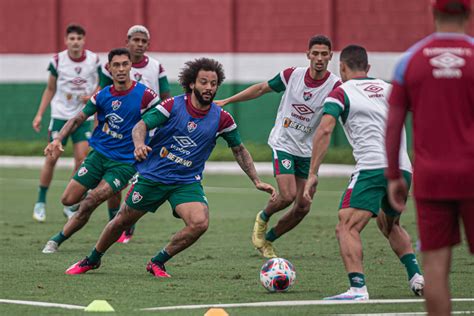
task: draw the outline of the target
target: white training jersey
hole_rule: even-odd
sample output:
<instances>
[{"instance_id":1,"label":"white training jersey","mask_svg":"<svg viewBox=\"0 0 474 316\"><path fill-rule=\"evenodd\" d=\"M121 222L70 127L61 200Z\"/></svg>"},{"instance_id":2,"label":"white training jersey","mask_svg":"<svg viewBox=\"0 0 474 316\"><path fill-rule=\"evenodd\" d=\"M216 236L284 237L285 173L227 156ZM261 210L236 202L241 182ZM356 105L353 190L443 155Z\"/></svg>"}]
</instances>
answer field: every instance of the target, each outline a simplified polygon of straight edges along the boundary
<instances>
[{"instance_id":1,"label":"white training jersey","mask_svg":"<svg viewBox=\"0 0 474 316\"><path fill-rule=\"evenodd\" d=\"M145 55L142 61L138 63L133 63L130 74L131 79L143 84L157 93L157 95L160 95L160 90L159 79L167 76L163 67L159 61L151 57ZM107 64L102 64L102 73L108 77L112 80L111 75L107 68Z\"/></svg>"},{"instance_id":2,"label":"white training jersey","mask_svg":"<svg viewBox=\"0 0 474 316\"><path fill-rule=\"evenodd\" d=\"M80 96L89 96L93 94L98 84L100 64L98 55L86 49L79 59L72 59L68 54L67 49L53 56L48 69L57 79L56 84L56 92L51 102L51 117L56 119L69 120L82 110L85 105Z\"/></svg>"},{"instance_id":3,"label":"white training jersey","mask_svg":"<svg viewBox=\"0 0 474 316\"><path fill-rule=\"evenodd\" d=\"M309 75L309 67L299 67L297 68L291 68L284 71L280 72L280 78L286 87L279 106L275 124L270 134L268 143L273 149L283 151L296 156L303 157L311 157L312 151L312 142L313 136L321 118L324 100L329 94L340 82L340 78L329 72L324 79L315 81Z\"/></svg>"},{"instance_id":4,"label":"white training jersey","mask_svg":"<svg viewBox=\"0 0 474 316\"><path fill-rule=\"evenodd\" d=\"M366 78L358 78L347 81L330 93L324 104L324 114L329 114L339 118L347 138L353 149L353 153L356 164L355 171L387 168L387 163L385 145L385 135L386 123L388 112L388 97L391 90L391 85L380 79ZM411 172L412 168L407 151L406 136L405 129L403 129L400 150L400 169Z\"/></svg>"}]
</instances>

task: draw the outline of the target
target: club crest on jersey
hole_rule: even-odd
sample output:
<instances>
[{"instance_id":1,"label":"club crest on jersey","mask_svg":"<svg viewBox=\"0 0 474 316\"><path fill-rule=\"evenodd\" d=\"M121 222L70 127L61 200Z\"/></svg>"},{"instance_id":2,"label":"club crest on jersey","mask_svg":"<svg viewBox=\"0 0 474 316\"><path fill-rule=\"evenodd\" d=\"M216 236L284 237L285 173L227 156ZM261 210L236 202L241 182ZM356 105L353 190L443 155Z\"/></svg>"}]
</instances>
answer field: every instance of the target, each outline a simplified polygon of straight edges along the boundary
<instances>
[{"instance_id":1,"label":"club crest on jersey","mask_svg":"<svg viewBox=\"0 0 474 316\"><path fill-rule=\"evenodd\" d=\"M112 108L114 111L119 109L121 105L121 101L119 100L113 100L111 106L112 104Z\"/></svg>"},{"instance_id":2,"label":"club crest on jersey","mask_svg":"<svg viewBox=\"0 0 474 316\"><path fill-rule=\"evenodd\" d=\"M138 191L134 191L132 195L132 202L135 204L141 201L143 197Z\"/></svg>"},{"instance_id":3,"label":"club crest on jersey","mask_svg":"<svg viewBox=\"0 0 474 316\"><path fill-rule=\"evenodd\" d=\"M81 167L78 171L78 176L80 177L86 174L87 174L88 171L86 167L82 166L84 167Z\"/></svg>"},{"instance_id":4,"label":"club crest on jersey","mask_svg":"<svg viewBox=\"0 0 474 316\"><path fill-rule=\"evenodd\" d=\"M304 90L303 94L303 98L306 102L307 101L314 95L310 92L305 92Z\"/></svg>"},{"instance_id":5,"label":"club crest on jersey","mask_svg":"<svg viewBox=\"0 0 474 316\"><path fill-rule=\"evenodd\" d=\"M74 68L77 74L79 75L81 73L82 69L82 68L78 66Z\"/></svg>"},{"instance_id":6,"label":"club crest on jersey","mask_svg":"<svg viewBox=\"0 0 474 316\"><path fill-rule=\"evenodd\" d=\"M197 124L195 122L191 121L190 120L187 124L187 129L189 133L190 131L190 133L194 131L197 127Z\"/></svg>"},{"instance_id":7,"label":"club crest on jersey","mask_svg":"<svg viewBox=\"0 0 474 316\"><path fill-rule=\"evenodd\" d=\"M288 170L289 169L290 169L292 164L290 160L286 159L282 160L281 162L284 168Z\"/></svg>"},{"instance_id":8,"label":"club crest on jersey","mask_svg":"<svg viewBox=\"0 0 474 316\"><path fill-rule=\"evenodd\" d=\"M142 78L142 74L138 73L136 73L135 72L134 77L137 82L140 82Z\"/></svg>"}]
</instances>

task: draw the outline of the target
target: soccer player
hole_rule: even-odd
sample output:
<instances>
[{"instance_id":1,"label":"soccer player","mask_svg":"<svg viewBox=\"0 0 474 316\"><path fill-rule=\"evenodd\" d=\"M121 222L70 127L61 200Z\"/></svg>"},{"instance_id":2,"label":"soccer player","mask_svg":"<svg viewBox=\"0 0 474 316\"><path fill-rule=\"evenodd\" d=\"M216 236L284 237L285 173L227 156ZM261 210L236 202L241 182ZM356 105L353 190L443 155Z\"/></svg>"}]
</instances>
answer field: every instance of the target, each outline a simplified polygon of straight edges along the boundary
<instances>
[{"instance_id":1,"label":"soccer player","mask_svg":"<svg viewBox=\"0 0 474 316\"><path fill-rule=\"evenodd\" d=\"M311 163L308 180L305 187L304 194L305 199L310 200L315 191L318 180L317 173L329 146L331 135L338 119L340 120L346 135L352 147L356 165L348 186L342 197L338 212L339 222L336 228L336 234L339 244L341 256L350 281L350 289L342 294L326 298L332 300L368 300L369 296L365 282L362 260L363 254L360 234L372 217L376 217L377 224L380 230L388 240L392 249L406 269L411 290L417 295L421 295L424 283L408 233L400 225L400 213L394 210L387 201L387 181L384 176L384 169L387 165L384 147L385 127L388 108L387 96L391 87L388 83L367 76L369 68L367 53L363 46L349 45L340 52L340 74L344 83L329 94L324 103L324 109L321 122L314 136ZM406 136L403 132L400 173L409 184L411 180L411 165L406 148Z\"/></svg>"},{"instance_id":2,"label":"soccer player","mask_svg":"<svg viewBox=\"0 0 474 316\"><path fill-rule=\"evenodd\" d=\"M396 66L387 125L386 145L388 164L386 175L389 179L389 197L392 205L399 211L403 211L408 189L398 170L399 160L400 132L408 110L413 111L413 130L415 161L414 166L414 194L417 211L417 221L426 282L424 293L428 315L449 315L451 310L449 282L449 273L451 265L452 247L460 242L460 220L462 220L470 251L474 255L474 51L473 38L465 34L471 12L471 0L437 0L432 2L436 32L412 46Z\"/></svg>"},{"instance_id":3,"label":"soccer player","mask_svg":"<svg viewBox=\"0 0 474 316\"><path fill-rule=\"evenodd\" d=\"M193 244L208 228L209 218L208 203L201 182L204 165L213 150L217 138L221 136L225 139L232 151L237 162L258 189L270 193L273 199L277 193L272 186L260 181L255 169L252 158L242 143L235 123L231 115L212 102L220 85L224 79L224 72L220 63L212 59L202 58L187 62L180 74L179 81L187 93L165 101L144 115L143 119L134 127L133 136L139 176L129 191L126 201L115 218L107 224L91 254L67 269L66 274L81 274L99 267L102 255L117 239L122 231L128 228L148 212L154 212L167 200L171 205L174 216L183 220L185 227L176 233L168 244L151 259L147 266L147 271L157 277L169 277L164 265L168 260ZM146 131L159 127L149 145L145 144Z\"/></svg>"},{"instance_id":4,"label":"soccer player","mask_svg":"<svg viewBox=\"0 0 474 316\"><path fill-rule=\"evenodd\" d=\"M83 110L67 122L52 142L45 148L45 155L50 155L56 158L63 152L61 141L71 133L90 116L97 113L98 124L89 142L92 149L85 160L64 191L61 202L66 205L72 205L80 202L78 210L68 221L60 232L51 238L44 247L43 253L55 253L61 244L84 226L97 206L127 186L129 180L135 174L133 150L132 130L134 125L141 120L141 114L159 101L159 97L150 89L145 86L130 79L131 61L129 51L124 48L110 50L108 55L109 67L113 77L113 85L105 88L94 95L88 102ZM88 190L88 194L82 199Z\"/></svg>"},{"instance_id":5,"label":"soccer player","mask_svg":"<svg viewBox=\"0 0 474 316\"><path fill-rule=\"evenodd\" d=\"M232 103L251 100L270 92L284 92L279 107L274 127L270 134L268 142L273 152L273 166L279 192L278 199L269 201L265 208L257 214L252 235L252 243L260 252L266 258L276 257L272 242L295 227L307 214L310 210L311 204L301 197L307 177L311 154L312 137L320 119L323 101L332 90L340 84L340 79L327 70L328 64L332 57L331 42L327 37L319 35L312 37L309 41L307 56L309 60L309 67L289 68L282 71L270 80L253 85L239 93L226 99L216 102L221 106ZM276 225L267 232L268 222L272 215L293 204L292 208L281 217Z\"/></svg>"},{"instance_id":6,"label":"soccer player","mask_svg":"<svg viewBox=\"0 0 474 316\"><path fill-rule=\"evenodd\" d=\"M51 103L51 118L48 130L50 143L52 141L66 122L80 112L90 97L97 89L100 67L99 58L95 53L84 49L86 32L81 25L69 25L66 29L65 43L67 49L55 55L51 60L48 68L49 74L48 82L43 94L38 110L32 123L33 128L36 132L40 132L42 118L47 106ZM39 196L33 210L33 217L36 221L44 222L46 218L46 195L52 180L57 157L47 156L40 174ZM75 172L88 153L88 141L92 128L92 121L86 121L71 134L74 152ZM63 212L68 217L72 216L73 208L65 206ZM64 138L62 145L66 145L68 138Z\"/></svg>"},{"instance_id":7,"label":"soccer player","mask_svg":"<svg viewBox=\"0 0 474 316\"><path fill-rule=\"evenodd\" d=\"M142 25L134 25L127 31L127 37L126 46L130 51L132 63L131 76L134 80L143 84L153 90L159 95L161 100L167 100L170 96L170 91L167 76L162 64L157 60L145 54L150 44L150 34L147 28ZM121 199L120 193L118 193L108 200L109 219L113 218L119 210ZM100 80L100 86L103 88L112 84L112 79L107 64L103 64ZM133 226L122 234L118 241L122 243L128 243L133 235L135 227Z\"/></svg>"}]
</instances>

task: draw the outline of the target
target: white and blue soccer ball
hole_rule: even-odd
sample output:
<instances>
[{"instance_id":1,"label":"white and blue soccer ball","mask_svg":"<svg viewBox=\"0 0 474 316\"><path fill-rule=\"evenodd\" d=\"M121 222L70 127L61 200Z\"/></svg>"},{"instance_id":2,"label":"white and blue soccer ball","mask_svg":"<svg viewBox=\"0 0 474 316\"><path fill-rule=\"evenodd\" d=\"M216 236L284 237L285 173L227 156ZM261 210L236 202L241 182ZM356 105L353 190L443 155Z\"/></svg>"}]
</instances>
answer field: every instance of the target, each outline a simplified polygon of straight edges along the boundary
<instances>
[{"instance_id":1,"label":"white and blue soccer ball","mask_svg":"<svg viewBox=\"0 0 474 316\"><path fill-rule=\"evenodd\" d=\"M288 291L292 286L295 282L296 278L296 274L294 266L287 260L283 258L272 258L267 261L262 267L260 271L260 280L262 285L270 292L281 292Z\"/></svg>"}]
</instances>

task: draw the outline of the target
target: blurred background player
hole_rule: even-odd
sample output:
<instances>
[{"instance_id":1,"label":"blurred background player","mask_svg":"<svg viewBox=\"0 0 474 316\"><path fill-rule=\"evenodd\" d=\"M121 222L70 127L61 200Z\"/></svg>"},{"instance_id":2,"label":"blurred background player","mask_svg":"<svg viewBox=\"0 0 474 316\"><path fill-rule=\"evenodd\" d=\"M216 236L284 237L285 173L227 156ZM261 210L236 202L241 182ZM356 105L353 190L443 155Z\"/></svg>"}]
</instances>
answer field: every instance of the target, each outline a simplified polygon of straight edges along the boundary
<instances>
[{"instance_id":1,"label":"blurred background player","mask_svg":"<svg viewBox=\"0 0 474 316\"><path fill-rule=\"evenodd\" d=\"M49 76L47 86L43 93L39 107L32 124L35 131L39 132L41 128L42 117L48 105L51 104L51 118L48 129L50 143L67 121L81 111L88 100L95 92L97 88L100 69L99 57L94 53L84 49L86 32L81 25L69 25L66 30L65 43L67 49L55 55L48 66ZM53 177L54 169L58 158L47 155L41 172L38 198L34 207L33 218L41 223L46 220L46 196ZM88 153L88 141L92 128L92 121L86 121L71 134L74 156L74 174ZM73 208L64 206L64 214L69 218L73 213ZM64 138L62 142L65 147L68 138Z\"/></svg>"},{"instance_id":2,"label":"blurred background player","mask_svg":"<svg viewBox=\"0 0 474 316\"><path fill-rule=\"evenodd\" d=\"M60 155L62 151L61 141L71 133L90 116L97 113L98 124L89 142L92 149L64 191L61 202L66 205L72 205L80 202L78 209L59 232L48 241L43 249L43 253L53 253L57 251L59 246L87 223L93 211L103 202L127 186L128 182L135 173L134 163L132 133L133 126L141 120L141 115L148 109L159 102L159 97L149 88L130 79L131 60L128 50L124 48L111 50L108 55L109 67L114 79L113 85L105 88L95 94L88 102L85 108L65 124L54 140L45 148L45 155L56 157ZM89 190L87 196L83 199L84 194Z\"/></svg>"},{"instance_id":3,"label":"blurred background player","mask_svg":"<svg viewBox=\"0 0 474 316\"><path fill-rule=\"evenodd\" d=\"M295 227L309 212L311 204L302 197L311 157L312 138L320 120L323 102L329 93L340 84L340 79L326 69L332 57L331 42L326 36L319 35L310 38L306 54L310 62L309 67L289 68L282 71L270 80L256 84L224 100L216 101L218 105L223 106L227 104L255 99L269 92L284 92L279 107L274 127L270 134L268 142L273 152L273 166L279 192L278 199L270 200L265 208L257 214L251 241L264 257L271 258L276 256L272 242ZM286 208L294 202L293 207L280 218L277 224L267 232L268 221L273 214Z\"/></svg>"},{"instance_id":4,"label":"blurred background player","mask_svg":"<svg viewBox=\"0 0 474 316\"><path fill-rule=\"evenodd\" d=\"M414 193L417 211L417 222L426 283L424 294L426 301L426 308L429 315L449 315L451 311L449 276L451 265L452 247L460 242L460 220L462 220L470 251L474 254L474 53L473 38L465 34L471 12L471 0L437 0L432 2L436 32L430 35L412 46L396 66L390 103L389 117L387 126L386 145L388 162L389 194L392 203L399 211L403 211L408 191L407 185L399 171L400 133L408 111L413 111L414 167Z\"/></svg>"},{"instance_id":5,"label":"blurred background player","mask_svg":"<svg viewBox=\"0 0 474 316\"><path fill-rule=\"evenodd\" d=\"M148 87L157 93L162 101L170 98L170 91L169 84L165 70L159 61L145 54L150 44L150 34L147 28L142 25L134 25L128 30L127 35L126 46L130 51L132 63L131 75L131 79L141 83ZM109 219L112 219L120 208L121 197L120 192L108 200ZM100 80L100 85L102 88L112 84L112 79L110 73L107 68L107 64L103 64ZM128 243L132 237L135 228L134 226L122 234L118 241L122 243Z\"/></svg>"},{"instance_id":6,"label":"blurred background player","mask_svg":"<svg viewBox=\"0 0 474 316\"><path fill-rule=\"evenodd\" d=\"M330 144L331 135L336 125L336 120L340 119L346 135L353 149L356 166L348 187L342 196L338 214L339 222L336 228L336 235L339 243L340 251L350 282L350 290L341 294L326 298L332 300L368 300L369 296L366 285L362 259L363 258L362 245L360 234L372 217L376 217L378 228L389 241L392 249L406 268L410 288L417 295L422 295L424 280L421 274L408 233L400 225L400 212L395 211L387 202L387 181L384 175L384 170L387 166L384 145L386 119L388 108L387 96L391 87L385 81L368 77L369 67L367 53L363 46L349 45L340 52L340 74L344 83L329 94L324 103L323 116L314 137L311 163L308 180L305 187L304 197L309 201L315 191L318 180L317 173ZM411 182L411 165L406 148L406 136L403 132L402 149L402 163L400 168L407 183Z\"/></svg>"},{"instance_id":7,"label":"blurred background player","mask_svg":"<svg viewBox=\"0 0 474 316\"><path fill-rule=\"evenodd\" d=\"M126 200L117 216L105 227L95 247L90 255L67 269L66 274L81 274L99 267L102 255L117 239L122 231L127 229L148 212L155 212L166 200L170 203L174 216L183 220L186 226L173 235L170 242L147 264L147 271L157 277L170 277L165 268L165 263L170 259L196 242L207 230L209 223L208 203L201 182L205 163L213 150L218 137L222 136L234 154L235 159L257 189L271 194L273 200L277 193L272 186L260 181L254 166L252 157L242 143L234 120L230 114L216 105L213 100L224 79L224 72L221 64L213 59L201 58L187 63L180 75L179 80L186 93L165 101L144 115L143 119L134 127L133 136L135 147L135 158L139 161L136 165L139 176L130 189ZM148 145L144 142L149 129L158 128L157 132Z\"/></svg>"}]
</instances>

